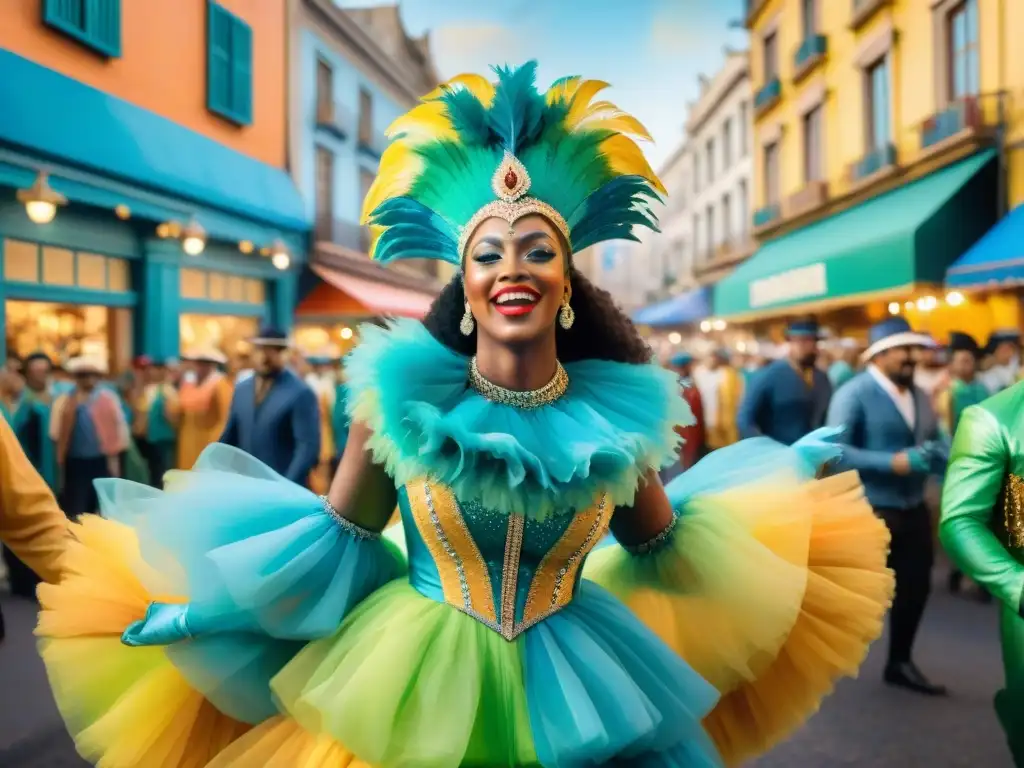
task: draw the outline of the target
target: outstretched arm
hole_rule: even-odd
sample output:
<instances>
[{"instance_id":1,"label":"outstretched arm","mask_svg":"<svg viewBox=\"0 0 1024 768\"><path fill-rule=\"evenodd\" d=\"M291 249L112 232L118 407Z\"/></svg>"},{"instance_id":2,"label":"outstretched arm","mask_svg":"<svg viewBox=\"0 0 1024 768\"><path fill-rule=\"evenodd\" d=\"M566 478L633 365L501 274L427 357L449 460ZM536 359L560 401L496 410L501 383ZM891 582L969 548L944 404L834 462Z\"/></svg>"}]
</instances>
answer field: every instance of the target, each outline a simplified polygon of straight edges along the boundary
<instances>
[{"instance_id":1,"label":"outstretched arm","mask_svg":"<svg viewBox=\"0 0 1024 768\"><path fill-rule=\"evenodd\" d=\"M617 541L627 549L636 552L655 545L660 538L668 535L675 521L675 516L663 485L656 472L651 471L647 473L638 490L631 506L617 509L611 521L611 530Z\"/></svg>"},{"instance_id":2,"label":"outstretched arm","mask_svg":"<svg viewBox=\"0 0 1024 768\"><path fill-rule=\"evenodd\" d=\"M852 386L844 386L834 396L828 410L827 425L831 427L841 427L844 431L841 440L843 444L842 454L837 463L837 471L859 470L871 470L881 472L891 472L895 453L886 451L869 450L857 447L852 444L862 433L867 418L862 404Z\"/></svg>"},{"instance_id":3,"label":"outstretched arm","mask_svg":"<svg viewBox=\"0 0 1024 768\"><path fill-rule=\"evenodd\" d=\"M344 517L362 528L373 531L383 530L387 524L397 503L397 494L394 482L381 465L374 463L369 445L372 431L362 422L353 422L350 427L343 454L329 491L328 497L333 507Z\"/></svg>"},{"instance_id":4,"label":"outstretched arm","mask_svg":"<svg viewBox=\"0 0 1024 768\"><path fill-rule=\"evenodd\" d=\"M970 407L964 411L957 429L943 489L940 538L947 553L964 572L1015 611L1019 611L1024 585L1024 566L1017 561L993 532L990 526L993 516L1000 514L997 508L1000 492L1009 471L1007 446L998 423L991 413L979 407Z\"/></svg>"}]
</instances>

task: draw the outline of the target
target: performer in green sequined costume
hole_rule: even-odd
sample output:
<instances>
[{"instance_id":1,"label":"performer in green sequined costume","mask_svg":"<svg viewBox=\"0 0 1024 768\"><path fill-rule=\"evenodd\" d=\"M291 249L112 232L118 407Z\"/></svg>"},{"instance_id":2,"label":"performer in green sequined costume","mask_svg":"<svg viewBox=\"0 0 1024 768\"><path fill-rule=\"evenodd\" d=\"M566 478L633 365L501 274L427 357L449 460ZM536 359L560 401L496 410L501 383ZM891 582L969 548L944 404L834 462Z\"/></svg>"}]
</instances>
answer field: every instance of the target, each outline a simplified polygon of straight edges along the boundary
<instances>
[{"instance_id":1,"label":"performer in green sequined costume","mask_svg":"<svg viewBox=\"0 0 1024 768\"><path fill-rule=\"evenodd\" d=\"M1024 580L1024 466L1024 384L1020 383L979 404L965 409L957 429L943 491L940 536L944 547L957 566L1002 602L1001 625L1005 686L995 697L996 710L1007 737L1016 768L1024 768L1024 621L1021 604Z\"/></svg>"}]
</instances>

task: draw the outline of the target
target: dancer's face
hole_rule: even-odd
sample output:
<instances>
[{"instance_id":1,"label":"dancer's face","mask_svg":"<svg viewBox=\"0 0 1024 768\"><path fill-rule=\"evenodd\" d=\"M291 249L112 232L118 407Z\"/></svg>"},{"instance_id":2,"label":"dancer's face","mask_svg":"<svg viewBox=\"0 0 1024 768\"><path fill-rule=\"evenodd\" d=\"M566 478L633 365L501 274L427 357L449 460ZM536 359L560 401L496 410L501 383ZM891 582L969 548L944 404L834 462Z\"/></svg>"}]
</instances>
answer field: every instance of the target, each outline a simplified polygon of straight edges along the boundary
<instances>
[{"instance_id":1,"label":"dancer's face","mask_svg":"<svg viewBox=\"0 0 1024 768\"><path fill-rule=\"evenodd\" d=\"M557 230L544 217L531 215L519 220L512 226L500 218L487 219L477 228L469 242L464 263L464 289L479 335L509 345L525 345L553 333L560 306L571 290L568 281L568 253Z\"/></svg>"}]
</instances>

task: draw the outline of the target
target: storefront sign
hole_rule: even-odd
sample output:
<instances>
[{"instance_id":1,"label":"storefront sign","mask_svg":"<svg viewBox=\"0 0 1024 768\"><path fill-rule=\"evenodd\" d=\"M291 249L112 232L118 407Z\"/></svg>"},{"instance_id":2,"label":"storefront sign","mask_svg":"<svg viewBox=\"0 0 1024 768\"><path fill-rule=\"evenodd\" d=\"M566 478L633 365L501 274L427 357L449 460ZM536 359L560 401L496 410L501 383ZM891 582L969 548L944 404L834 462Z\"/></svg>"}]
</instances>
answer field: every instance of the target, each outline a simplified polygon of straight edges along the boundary
<instances>
[{"instance_id":1,"label":"storefront sign","mask_svg":"<svg viewBox=\"0 0 1024 768\"><path fill-rule=\"evenodd\" d=\"M749 286L749 304L751 308L758 308L827 295L828 290L825 263L817 263L811 265L786 271L770 277L752 281Z\"/></svg>"}]
</instances>

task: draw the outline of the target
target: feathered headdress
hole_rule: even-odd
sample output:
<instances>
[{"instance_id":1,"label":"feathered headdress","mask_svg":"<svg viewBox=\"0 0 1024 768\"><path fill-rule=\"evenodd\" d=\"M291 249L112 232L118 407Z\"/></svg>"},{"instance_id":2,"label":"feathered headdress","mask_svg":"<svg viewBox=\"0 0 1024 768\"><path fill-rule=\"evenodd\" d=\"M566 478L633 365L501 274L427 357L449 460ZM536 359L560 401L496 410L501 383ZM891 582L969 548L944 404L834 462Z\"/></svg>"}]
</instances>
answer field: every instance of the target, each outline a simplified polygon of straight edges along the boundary
<instances>
[{"instance_id":1,"label":"feathered headdress","mask_svg":"<svg viewBox=\"0 0 1024 768\"><path fill-rule=\"evenodd\" d=\"M640 122L607 101L593 101L608 83L571 77L558 80L543 94L535 87L536 61L517 68L495 67L496 83L478 75L459 75L423 98L422 103L394 122L386 133L393 141L382 155L378 175L364 202L363 222L373 229L372 257L383 263L412 258L440 259L460 266L467 242L475 228L488 217L500 217L511 224L529 214L541 214L560 231L574 252L603 241L615 239L637 240L631 230L638 225L657 231L657 222L650 205L665 190L633 138L651 139Z\"/></svg>"}]
</instances>

